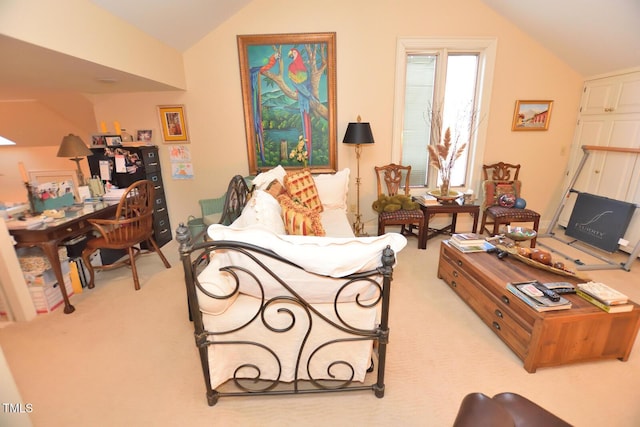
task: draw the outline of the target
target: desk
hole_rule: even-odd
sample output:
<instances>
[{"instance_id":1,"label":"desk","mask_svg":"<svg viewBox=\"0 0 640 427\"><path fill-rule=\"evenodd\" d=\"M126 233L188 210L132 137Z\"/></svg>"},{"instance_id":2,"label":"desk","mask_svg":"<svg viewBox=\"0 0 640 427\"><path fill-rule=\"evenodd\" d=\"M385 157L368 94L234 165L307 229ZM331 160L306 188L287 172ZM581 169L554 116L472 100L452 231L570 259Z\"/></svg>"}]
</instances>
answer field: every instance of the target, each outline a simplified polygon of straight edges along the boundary
<instances>
[{"instance_id":1,"label":"desk","mask_svg":"<svg viewBox=\"0 0 640 427\"><path fill-rule=\"evenodd\" d=\"M472 232L476 232L479 216L479 206L471 204L466 205L457 200L452 203L446 204L427 205L419 198L413 198L419 205L425 216L425 231L423 234L424 243L420 246L426 248L427 239L428 240L439 234L452 234L456 233L457 213L470 213L473 217L473 223ZM443 213L448 213L452 214L451 224L441 229L429 229L429 223L430 217L436 214L441 214Z\"/></svg>"},{"instance_id":2,"label":"desk","mask_svg":"<svg viewBox=\"0 0 640 427\"><path fill-rule=\"evenodd\" d=\"M67 208L65 217L41 225L36 228L26 229L11 228L8 222L9 232L17 242L16 247L40 247L47 257L56 276L64 302L64 314L72 313L75 309L70 303L66 290L58 252L58 247L62 241L81 235L89 233L94 227L86 220L96 218L109 218L114 217L118 202L102 202Z\"/></svg>"}]
</instances>

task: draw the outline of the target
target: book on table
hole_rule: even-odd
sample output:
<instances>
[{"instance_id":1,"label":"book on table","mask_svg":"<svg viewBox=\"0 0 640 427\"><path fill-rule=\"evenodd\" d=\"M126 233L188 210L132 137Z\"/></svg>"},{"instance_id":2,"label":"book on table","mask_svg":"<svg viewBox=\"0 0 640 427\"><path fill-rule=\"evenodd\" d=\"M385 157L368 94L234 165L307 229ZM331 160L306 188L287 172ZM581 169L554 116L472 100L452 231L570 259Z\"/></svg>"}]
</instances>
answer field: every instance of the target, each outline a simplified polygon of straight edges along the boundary
<instances>
[{"instance_id":1,"label":"book on table","mask_svg":"<svg viewBox=\"0 0 640 427\"><path fill-rule=\"evenodd\" d=\"M439 203L437 199L433 196L429 194L423 194L425 195L414 196L415 199L419 201L424 205L427 206L438 205Z\"/></svg>"},{"instance_id":2,"label":"book on table","mask_svg":"<svg viewBox=\"0 0 640 427\"><path fill-rule=\"evenodd\" d=\"M564 297L560 297L559 301L553 301L546 296L535 287L537 281L529 281L531 282L507 283L506 287L509 291L536 311L541 312L548 311L569 309L572 307L572 303Z\"/></svg>"},{"instance_id":3,"label":"book on table","mask_svg":"<svg viewBox=\"0 0 640 427\"><path fill-rule=\"evenodd\" d=\"M607 305L627 304L628 300L628 297L620 292L602 283L590 281L591 282L581 283L577 285L578 289Z\"/></svg>"},{"instance_id":4,"label":"book on table","mask_svg":"<svg viewBox=\"0 0 640 427\"><path fill-rule=\"evenodd\" d=\"M481 245L486 242L485 238L481 235L477 233L454 233L450 238L460 245L469 246Z\"/></svg>"},{"instance_id":5,"label":"book on table","mask_svg":"<svg viewBox=\"0 0 640 427\"><path fill-rule=\"evenodd\" d=\"M597 307L609 313L615 313L628 312L633 310L633 304L624 304L608 305L604 303L583 291L579 289L576 292L576 294Z\"/></svg>"},{"instance_id":6,"label":"book on table","mask_svg":"<svg viewBox=\"0 0 640 427\"><path fill-rule=\"evenodd\" d=\"M490 251L495 250L495 246L488 242L483 240L481 243L473 245L461 245L453 239L449 239L449 243L455 248L460 251L464 253L486 252Z\"/></svg>"}]
</instances>

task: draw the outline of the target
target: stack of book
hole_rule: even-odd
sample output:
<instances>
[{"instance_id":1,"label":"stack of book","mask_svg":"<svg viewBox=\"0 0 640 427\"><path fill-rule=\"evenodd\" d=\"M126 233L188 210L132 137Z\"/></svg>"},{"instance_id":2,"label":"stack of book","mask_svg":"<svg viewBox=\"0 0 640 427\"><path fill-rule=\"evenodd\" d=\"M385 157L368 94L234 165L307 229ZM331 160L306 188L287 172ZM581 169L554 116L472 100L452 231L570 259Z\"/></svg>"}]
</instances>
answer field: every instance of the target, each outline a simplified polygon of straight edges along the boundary
<instances>
[{"instance_id":1,"label":"stack of book","mask_svg":"<svg viewBox=\"0 0 640 427\"><path fill-rule=\"evenodd\" d=\"M457 234L453 234L449 240L449 243L454 247L464 253L479 252L484 252L495 249L495 246L488 242L480 235L476 233L459 233Z\"/></svg>"},{"instance_id":2,"label":"stack of book","mask_svg":"<svg viewBox=\"0 0 640 427\"><path fill-rule=\"evenodd\" d=\"M581 283L577 285L576 294L601 309L609 313L615 313L633 311L633 305L629 303L629 300L627 296L612 288L604 284L591 281L586 283Z\"/></svg>"},{"instance_id":3,"label":"stack of book","mask_svg":"<svg viewBox=\"0 0 640 427\"><path fill-rule=\"evenodd\" d=\"M534 281L529 282L513 283L507 283L507 289L521 300L534 309L539 312L569 309L572 307L572 303L564 297L560 297L557 301L553 301L539 290L540 282Z\"/></svg>"},{"instance_id":4,"label":"stack of book","mask_svg":"<svg viewBox=\"0 0 640 427\"><path fill-rule=\"evenodd\" d=\"M429 194L423 194L425 195L414 196L415 200L421 202L424 206L428 206L437 205L439 204L438 200L433 196Z\"/></svg>"}]
</instances>

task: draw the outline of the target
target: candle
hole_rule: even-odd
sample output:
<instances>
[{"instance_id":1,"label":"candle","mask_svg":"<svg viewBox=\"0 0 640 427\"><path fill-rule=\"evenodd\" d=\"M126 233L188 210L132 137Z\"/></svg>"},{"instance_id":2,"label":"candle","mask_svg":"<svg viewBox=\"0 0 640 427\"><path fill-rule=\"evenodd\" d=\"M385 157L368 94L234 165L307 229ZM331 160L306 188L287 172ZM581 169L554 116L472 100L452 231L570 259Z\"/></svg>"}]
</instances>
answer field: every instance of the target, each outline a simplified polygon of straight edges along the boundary
<instances>
[{"instance_id":1,"label":"candle","mask_svg":"<svg viewBox=\"0 0 640 427\"><path fill-rule=\"evenodd\" d=\"M114 126L116 136L121 134L121 130L120 123L118 121L114 121Z\"/></svg>"},{"instance_id":2,"label":"candle","mask_svg":"<svg viewBox=\"0 0 640 427\"><path fill-rule=\"evenodd\" d=\"M24 165L23 162L19 162L18 164L20 172L23 182L28 183L29 181L27 173Z\"/></svg>"},{"instance_id":3,"label":"candle","mask_svg":"<svg viewBox=\"0 0 640 427\"><path fill-rule=\"evenodd\" d=\"M101 121L100 124L101 131L102 133L106 133L107 131L106 123L103 121Z\"/></svg>"}]
</instances>

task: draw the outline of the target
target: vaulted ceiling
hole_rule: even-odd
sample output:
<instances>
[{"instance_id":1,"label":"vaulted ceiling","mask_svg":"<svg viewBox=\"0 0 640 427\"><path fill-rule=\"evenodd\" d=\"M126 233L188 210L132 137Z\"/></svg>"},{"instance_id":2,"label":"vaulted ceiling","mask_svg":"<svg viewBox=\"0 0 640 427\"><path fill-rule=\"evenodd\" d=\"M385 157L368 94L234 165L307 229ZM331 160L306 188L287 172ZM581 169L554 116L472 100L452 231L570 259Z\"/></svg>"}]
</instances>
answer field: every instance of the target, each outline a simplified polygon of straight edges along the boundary
<instances>
[{"instance_id":1,"label":"vaulted ceiling","mask_svg":"<svg viewBox=\"0 0 640 427\"><path fill-rule=\"evenodd\" d=\"M537 0L533 3L509 0L480 0L523 30L585 77L640 66L640 0ZM176 90L160 83L49 50L0 35L0 49L3 53L3 65L0 69L0 100L28 98L38 91L73 91L83 93L103 93L113 91L149 91ZM249 0L149 0L88 0L126 21L169 46L184 52L217 27L252 1ZM115 76L119 82L117 88L95 78L101 75ZM42 79L41 73L33 71L47 69L47 79Z\"/></svg>"}]
</instances>

